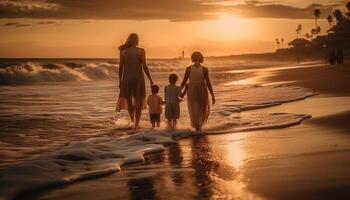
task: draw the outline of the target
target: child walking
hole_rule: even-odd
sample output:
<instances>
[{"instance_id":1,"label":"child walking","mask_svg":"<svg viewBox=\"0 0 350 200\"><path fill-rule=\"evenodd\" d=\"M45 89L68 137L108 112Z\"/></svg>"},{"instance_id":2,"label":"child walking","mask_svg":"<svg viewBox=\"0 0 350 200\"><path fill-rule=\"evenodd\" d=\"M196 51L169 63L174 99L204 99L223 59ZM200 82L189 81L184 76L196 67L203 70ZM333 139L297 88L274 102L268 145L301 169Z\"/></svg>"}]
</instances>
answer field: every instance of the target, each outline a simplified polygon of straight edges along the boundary
<instances>
[{"instance_id":1,"label":"child walking","mask_svg":"<svg viewBox=\"0 0 350 200\"><path fill-rule=\"evenodd\" d=\"M170 74L169 77L169 82L170 84L165 87L165 115L167 119L168 125L168 127L172 129L176 128L177 120L178 118L179 120L180 112L180 105L181 99L179 98L183 98L187 91L187 86L182 94L181 89L178 85L177 87L176 83L179 77L175 74Z\"/></svg>"},{"instance_id":2,"label":"child walking","mask_svg":"<svg viewBox=\"0 0 350 200\"><path fill-rule=\"evenodd\" d=\"M152 94L148 96L147 101L148 106L149 106L150 121L152 124L153 129L157 124L157 127L161 126L160 125L160 115L162 112L162 106L164 103L164 102L161 97L157 95L159 91L159 86L157 85L153 85L152 84L151 89Z\"/></svg>"}]
</instances>

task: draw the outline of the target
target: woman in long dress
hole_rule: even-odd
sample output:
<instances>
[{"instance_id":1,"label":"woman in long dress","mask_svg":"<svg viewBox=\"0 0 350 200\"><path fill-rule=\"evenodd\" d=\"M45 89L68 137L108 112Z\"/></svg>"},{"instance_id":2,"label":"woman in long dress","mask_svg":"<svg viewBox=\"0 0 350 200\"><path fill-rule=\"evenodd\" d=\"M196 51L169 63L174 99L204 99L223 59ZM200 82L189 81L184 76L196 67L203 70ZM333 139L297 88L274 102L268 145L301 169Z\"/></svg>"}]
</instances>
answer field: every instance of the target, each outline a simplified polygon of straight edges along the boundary
<instances>
[{"instance_id":1,"label":"woman in long dress","mask_svg":"<svg viewBox=\"0 0 350 200\"><path fill-rule=\"evenodd\" d=\"M134 122L135 128L139 128L139 122L141 117L142 109L146 107L146 97L144 71L150 82L152 86L154 84L150 75L145 56L145 50L141 48L138 48L138 44L139 40L137 34L131 33L124 44L119 47L120 52L119 71L119 83L120 91L119 98L117 103L116 110L118 112L122 109L128 110L130 117L131 121Z\"/></svg>"},{"instance_id":2,"label":"woman in long dress","mask_svg":"<svg viewBox=\"0 0 350 200\"><path fill-rule=\"evenodd\" d=\"M210 110L208 91L208 89L210 93L212 98L212 103L215 104L215 98L209 76L209 72L207 68L200 64L203 63L204 59L203 55L199 52L194 52L191 57L191 59L194 64L186 68L184 78L181 84L181 88L184 88L188 81L187 101L189 114L191 122L192 127L196 129L197 131L201 131L202 127L206 122L209 116Z\"/></svg>"}]
</instances>

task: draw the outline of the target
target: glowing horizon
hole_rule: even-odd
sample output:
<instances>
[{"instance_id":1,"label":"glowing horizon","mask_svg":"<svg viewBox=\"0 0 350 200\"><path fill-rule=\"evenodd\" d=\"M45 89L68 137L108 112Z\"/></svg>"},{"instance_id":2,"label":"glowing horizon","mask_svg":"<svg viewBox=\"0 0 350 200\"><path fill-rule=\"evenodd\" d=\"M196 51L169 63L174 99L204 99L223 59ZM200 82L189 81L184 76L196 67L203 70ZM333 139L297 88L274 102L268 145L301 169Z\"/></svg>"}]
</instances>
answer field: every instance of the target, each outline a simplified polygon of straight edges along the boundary
<instances>
[{"instance_id":1,"label":"glowing horizon","mask_svg":"<svg viewBox=\"0 0 350 200\"><path fill-rule=\"evenodd\" d=\"M92 4L101 8L82 7L76 14L72 13L75 5L71 2L56 0L56 4L45 4L40 1L28 7L28 2L16 2L12 0L0 0L0 8L6 12L0 14L0 35L2 39L0 43L0 57L5 58L31 57L36 58L109 58L118 57L117 47L132 32L138 33L140 37L140 47L146 48L147 58L169 58L178 57L183 49L187 53L196 50L203 51L206 56L214 56L238 54L268 52L273 52L276 48L275 38L284 38L286 47L288 42L296 37L295 30L299 23L303 25L303 33L309 32L314 26L313 9L317 7L312 0L305 1L287 0L276 3L271 3L263 1L223 1L211 2L207 1L181 0L183 5L176 5L169 2L158 1L147 4L141 0L139 6L122 1L121 7L114 8L121 9L117 15L111 7L118 5L112 1L108 1L109 4L92 0ZM322 0L317 2L322 10L319 22L323 35L329 26L325 19L334 5ZM165 12L160 9L169 9L178 7L177 12ZM52 14L58 11L66 6L68 10L62 13ZM106 13L98 12L98 9L106 9ZM20 9L16 12L9 9L15 9L16 5ZM195 15L188 10L194 9ZM89 19L94 13L95 19ZM30 8L35 10L23 11ZM50 13L46 12L51 9Z\"/></svg>"}]
</instances>

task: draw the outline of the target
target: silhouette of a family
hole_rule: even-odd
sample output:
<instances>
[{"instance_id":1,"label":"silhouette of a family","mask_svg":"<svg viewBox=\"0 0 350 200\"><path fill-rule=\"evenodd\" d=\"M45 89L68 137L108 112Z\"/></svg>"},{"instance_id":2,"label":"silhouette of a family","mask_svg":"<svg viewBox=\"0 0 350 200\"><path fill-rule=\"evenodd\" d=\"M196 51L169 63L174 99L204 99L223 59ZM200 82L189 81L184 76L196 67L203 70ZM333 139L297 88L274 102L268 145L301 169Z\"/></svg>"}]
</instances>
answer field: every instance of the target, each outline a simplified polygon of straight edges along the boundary
<instances>
[{"instance_id":1,"label":"silhouette of a family","mask_svg":"<svg viewBox=\"0 0 350 200\"><path fill-rule=\"evenodd\" d=\"M215 104L215 98L211 83L209 76L209 70L202 65L204 58L201 52L193 52L191 58L193 64L187 67L181 85L177 87L176 83L179 77L175 74L169 74L169 84L164 88L165 102L158 94L159 90L159 86L153 83L147 64L144 49L138 47L139 39L137 34L131 33L125 43L119 47L120 54L119 69L119 83L120 91L117 103L116 110L118 112L123 109L128 110L130 118L136 128L138 129L142 111L148 105L151 123L153 127L160 125L160 116L162 112L162 105L165 104L165 116L168 123L168 127L174 129L180 116L180 103L182 98L187 94L187 102L189 115L192 127L197 131L201 131L204 124L206 123L210 113L210 108L208 90L211 95L213 104ZM144 73L150 81L152 94L148 96L146 102L146 90Z\"/></svg>"}]
</instances>

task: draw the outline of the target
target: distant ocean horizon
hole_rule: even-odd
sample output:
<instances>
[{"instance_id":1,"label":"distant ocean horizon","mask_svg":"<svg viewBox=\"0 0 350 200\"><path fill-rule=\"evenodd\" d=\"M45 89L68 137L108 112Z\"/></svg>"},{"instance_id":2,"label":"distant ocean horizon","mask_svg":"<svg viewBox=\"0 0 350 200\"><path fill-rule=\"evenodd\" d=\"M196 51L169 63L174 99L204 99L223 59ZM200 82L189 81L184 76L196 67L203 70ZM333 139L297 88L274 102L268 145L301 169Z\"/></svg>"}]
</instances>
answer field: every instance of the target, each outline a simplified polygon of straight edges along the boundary
<instances>
[{"instance_id":1,"label":"distant ocean horizon","mask_svg":"<svg viewBox=\"0 0 350 200\"><path fill-rule=\"evenodd\" d=\"M120 58L116 55L115 57L0 57L0 60L109 60L118 59ZM213 55L206 55L205 58L208 59L212 59L232 57L246 56L249 55L260 55L273 53L275 52L252 52L248 53L242 53L236 54L238 53L233 54ZM179 55L175 56L177 55L166 57L147 57L147 60L163 60L182 59L190 59L190 55L188 54L183 58Z\"/></svg>"}]
</instances>

